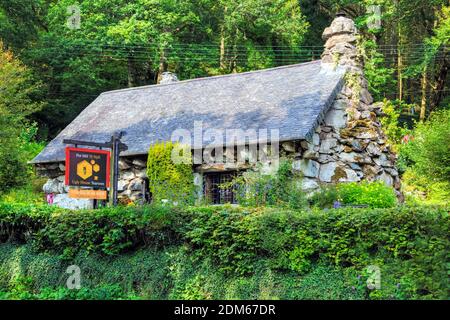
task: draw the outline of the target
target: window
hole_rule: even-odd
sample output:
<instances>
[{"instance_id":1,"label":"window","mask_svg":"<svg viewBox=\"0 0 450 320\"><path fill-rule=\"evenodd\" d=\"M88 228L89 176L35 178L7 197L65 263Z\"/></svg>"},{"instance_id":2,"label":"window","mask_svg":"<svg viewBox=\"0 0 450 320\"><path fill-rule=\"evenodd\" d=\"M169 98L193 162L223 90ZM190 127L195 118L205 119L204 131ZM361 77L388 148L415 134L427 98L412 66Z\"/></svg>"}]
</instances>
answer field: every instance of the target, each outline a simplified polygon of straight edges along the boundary
<instances>
[{"instance_id":1,"label":"window","mask_svg":"<svg viewBox=\"0 0 450 320\"><path fill-rule=\"evenodd\" d=\"M229 173L209 173L205 174L204 179L204 197L214 204L221 204L230 203L235 204L237 203L235 193L233 186L222 187L226 184L232 181L237 174L228 172Z\"/></svg>"}]
</instances>

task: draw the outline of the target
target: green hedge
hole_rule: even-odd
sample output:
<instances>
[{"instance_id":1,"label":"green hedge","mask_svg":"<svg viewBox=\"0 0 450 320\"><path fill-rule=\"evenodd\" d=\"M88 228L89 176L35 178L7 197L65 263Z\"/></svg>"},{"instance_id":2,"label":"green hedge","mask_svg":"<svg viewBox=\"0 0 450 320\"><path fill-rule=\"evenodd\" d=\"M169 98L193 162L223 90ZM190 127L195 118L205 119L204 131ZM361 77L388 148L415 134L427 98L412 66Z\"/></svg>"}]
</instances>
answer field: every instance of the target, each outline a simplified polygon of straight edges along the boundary
<instances>
[{"instance_id":1,"label":"green hedge","mask_svg":"<svg viewBox=\"0 0 450 320\"><path fill-rule=\"evenodd\" d=\"M446 268L449 227L448 210L441 208L399 206L387 209L359 209L351 208L323 211L292 211L279 209L245 208L228 206L195 208L153 207L130 207L85 211L71 211L48 207L0 205L0 241L26 243L36 249L58 255L64 259L69 260L80 254L91 254L115 258L142 247L163 251L170 247L180 248L195 262L205 261L224 277L232 275L246 278L254 276L256 266L263 262L265 267L272 271L305 275L315 272L316 265L324 265L343 270L359 270L362 278L367 265L376 265L382 270L383 290L370 292L370 298L447 298L447 269Z\"/></svg>"},{"instance_id":2,"label":"green hedge","mask_svg":"<svg viewBox=\"0 0 450 320\"><path fill-rule=\"evenodd\" d=\"M81 254L68 261L59 259L53 254L35 251L28 245L1 244L0 249L0 299L180 299L365 299L365 290L358 287L357 272L344 272L339 268L322 264L317 265L312 272L301 276L295 272L283 272L270 269L263 259L255 265L253 274L244 276L223 274L209 261L196 259L182 246L169 246L157 250L146 248L113 257L107 257L94 254L86 256ZM74 263L81 268L81 290L70 290L64 287L67 279L66 268Z\"/></svg>"},{"instance_id":3,"label":"green hedge","mask_svg":"<svg viewBox=\"0 0 450 320\"><path fill-rule=\"evenodd\" d=\"M148 206L134 207L105 208L100 210L89 210L71 211L45 205L38 206L28 205L14 205L0 203L0 241L18 243L31 242L37 249L62 251L63 257L72 257L80 251L96 252L108 255L117 254L138 246L155 245L163 245L178 242L179 234L174 232L179 221L174 218L183 216L173 208Z\"/></svg>"}]
</instances>

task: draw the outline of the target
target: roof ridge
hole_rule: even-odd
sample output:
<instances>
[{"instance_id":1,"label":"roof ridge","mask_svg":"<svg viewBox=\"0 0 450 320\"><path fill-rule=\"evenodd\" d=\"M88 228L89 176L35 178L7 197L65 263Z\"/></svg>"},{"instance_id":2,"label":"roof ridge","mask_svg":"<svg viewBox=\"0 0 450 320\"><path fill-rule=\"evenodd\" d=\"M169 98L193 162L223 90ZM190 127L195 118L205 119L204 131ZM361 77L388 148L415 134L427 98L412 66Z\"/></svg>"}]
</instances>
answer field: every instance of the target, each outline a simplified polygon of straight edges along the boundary
<instances>
[{"instance_id":1,"label":"roof ridge","mask_svg":"<svg viewBox=\"0 0 450 320\"><path fill-rule=\"evenodd\" d=\"M101 92L99 96L106 94L112 93L129 91L136 90L166 86L175 85L182 83L201 81L218 78L232 77L237 76L248 74L253 74L282 69L286 69L311 64L316 64L321 62L321 60L314 60L312 61L289 65L275 67L263 69L249 71L238 73L227 74L223 75L219 75L189 79L163 84L157 84L147 85L129 88L118 89Z\"/></svg>"}]
</instances>

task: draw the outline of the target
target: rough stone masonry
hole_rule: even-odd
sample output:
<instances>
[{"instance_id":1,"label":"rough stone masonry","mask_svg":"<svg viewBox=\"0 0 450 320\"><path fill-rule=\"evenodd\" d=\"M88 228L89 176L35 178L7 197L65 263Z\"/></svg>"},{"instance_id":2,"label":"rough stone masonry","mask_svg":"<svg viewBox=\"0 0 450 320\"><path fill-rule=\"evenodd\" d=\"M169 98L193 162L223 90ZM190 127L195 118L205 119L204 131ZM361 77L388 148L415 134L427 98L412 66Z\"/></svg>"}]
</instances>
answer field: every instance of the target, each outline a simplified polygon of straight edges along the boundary
<instances>
[{"instance_id":1,"label":"rough stone masonry","mask_svg":"<svg viewBox=\"0 0 450 320\"><path fill-rule=\"evenodd\" d=\"M305 146L307 150L303 156L300 167L306 178L304 185L310 187L316 187L318 183L354 182L363 180L372 181L380 180L393 187L401 198L399 174L395 166L396 156L392 151L377 116L382 115L381 103L373 103L373 99L368 90L368 83L364 76L363 69L363 62L357 46L358 38L358 32L353 21L341 15L333 21L330 27L326 28L323 34L323 38L326 42L324 52L322 56L322 63L347 68L346 84L338 95L331 108L327 113L323 121L317 128L311 141L307 141Z\"/></svg>"}]
</instances>

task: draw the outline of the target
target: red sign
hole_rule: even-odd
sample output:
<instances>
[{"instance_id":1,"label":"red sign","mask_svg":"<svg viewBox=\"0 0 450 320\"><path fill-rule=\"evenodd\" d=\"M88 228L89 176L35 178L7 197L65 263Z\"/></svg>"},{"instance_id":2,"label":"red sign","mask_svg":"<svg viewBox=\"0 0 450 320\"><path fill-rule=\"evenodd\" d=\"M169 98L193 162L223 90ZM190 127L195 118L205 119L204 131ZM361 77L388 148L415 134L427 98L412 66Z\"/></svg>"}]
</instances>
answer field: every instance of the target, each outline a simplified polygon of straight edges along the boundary
<instances>
[{"instance_id":1,"label":"red sign","mask_svg":"<svg viewBox=\"0 0 450 320\"><path fill-rule=\"evenodd\" d=\"M69 186L82 187L91 187L101 189L107 189L110 185L110 152L103 150L86 149L80 148L66 147L66 161L65 184Z\"/></svg>"}]
</instances>

